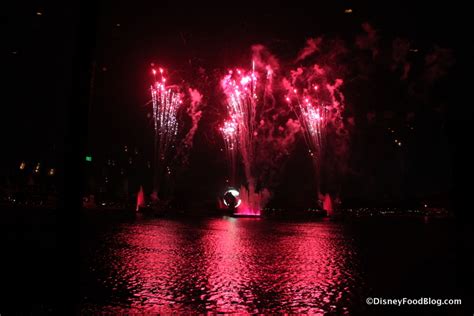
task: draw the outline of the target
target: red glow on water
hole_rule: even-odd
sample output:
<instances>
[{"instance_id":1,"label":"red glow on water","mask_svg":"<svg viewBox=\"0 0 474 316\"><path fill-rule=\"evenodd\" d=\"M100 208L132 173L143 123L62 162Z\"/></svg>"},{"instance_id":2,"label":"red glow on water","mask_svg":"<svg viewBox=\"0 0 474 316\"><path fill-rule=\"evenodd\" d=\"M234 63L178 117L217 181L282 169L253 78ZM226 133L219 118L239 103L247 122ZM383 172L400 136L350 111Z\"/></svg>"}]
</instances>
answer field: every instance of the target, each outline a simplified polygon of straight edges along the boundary
<instances>
[{"instance_id":1,"label":"red glow on water","mask_svg":"<svg viewBox=\"0 0 474 316\"><path fill-rule=\"evenodd\" d=\"M111 238L106 239L106 249L112 249L113 253L107 253L102 257L111 269L101 282L102 287L123 291L129 300L124 308L117 307L114 314L174 313L191 314L197 310L212 313L227 313L252 314L259 313L326 314L338 307L339 314L344 314L344 307L350 306L353 292L362 286L354 266L357 262L356 252L352 251L351 240L345 237L340 230L332 226L313 223L269 225L259 219L226 218L209 220L202 225L165 220L152 221L130 225ZM268 235L268 227L272 227L273 234Z\"/></svg>"}]
</instances>

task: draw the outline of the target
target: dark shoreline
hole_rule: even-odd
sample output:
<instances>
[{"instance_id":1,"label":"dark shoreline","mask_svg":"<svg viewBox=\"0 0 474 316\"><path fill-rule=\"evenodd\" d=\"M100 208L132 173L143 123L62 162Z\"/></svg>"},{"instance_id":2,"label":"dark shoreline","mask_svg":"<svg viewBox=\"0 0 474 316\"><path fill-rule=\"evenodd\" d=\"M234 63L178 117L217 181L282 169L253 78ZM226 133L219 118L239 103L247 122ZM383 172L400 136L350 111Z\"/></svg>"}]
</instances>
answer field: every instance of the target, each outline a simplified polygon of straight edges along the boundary
<instances>
[{"instance_id":1,"label":"dark shoreline","mask_svg":"<svg viewBox=\"0 0 474 316\"><path fill-rule=\"evenodd\" d=\"M198 211L194 209L185 211L169 210L156 212L150 210L138 212L131 208L82 208L78 214L88 216L109 216L113 217L118 216L138 216L146 218L154 217L159 218L214 218L227 217L257 219L312 220L344 221L349 220L364 220L379 219L394 220L405 219L440 220L455 219L454 215L448 212L440 214L415 213L406 211L400 211L387 214L373 212L365 214L342 212L329 216L322 212L306 211L291 211L287 210L273 211L264 211L261 216L250 216L235 214L227 211L219 210ZM57 208L47 207L2 206L0 206L0 218L4 219L22 217L30 215L34 217L41 216L54 217L61 214L64 211Z\"/></svg>"},{"instance_id":2,"label":"dark shoreline","mask_svg":"<svg viewBox=\"0 0 474 316\"><path fill-rule=\"evenodd\" d=\"M267 212L263 212L261 216L249 216L234 214L222 210L200 212L196 211L172 211L154 212L150 211L146 212L137 212L131 209L104 209L99 208L95 209L82 209L81 214L88 216L106 216L119 217L123 216L127 217L134 216L138 216L144 218L164 218L175 219L198 218L216 218L227 217L239 219L270 220L270 219L283 220L333 221L346 221L389 220L393 221L413 219L418 220L449 220L454 218L452 214L440 215L433 215L406 213L386 214L358 215L345 213L328 216L324 213L293 211Z\"/></svg>"}]
</instances>

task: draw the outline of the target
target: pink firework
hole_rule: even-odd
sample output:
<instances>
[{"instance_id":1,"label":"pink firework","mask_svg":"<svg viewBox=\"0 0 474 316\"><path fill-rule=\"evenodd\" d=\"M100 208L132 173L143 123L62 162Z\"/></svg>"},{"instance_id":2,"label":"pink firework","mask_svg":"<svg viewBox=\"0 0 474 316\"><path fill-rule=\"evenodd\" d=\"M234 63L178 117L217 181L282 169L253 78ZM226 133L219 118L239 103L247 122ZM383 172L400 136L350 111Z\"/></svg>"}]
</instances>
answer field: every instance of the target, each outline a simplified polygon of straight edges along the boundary
<instances>
[{"instance_id":1,"label":"pink firework","mask_svg":"<svg viewBox=\"0 0 474 316\"><path fill-rule=\"evenodd\" d=\"M164 70L159 68L160 78L156 80L156 70L153 69L153 73L155 81L151 88L153 111L153 115L155 134L155 190L157 190L157 183L160 172L163 168L168 168L166 159L167 160L170 153L170 149L174 147L176 138L178 131L178 123L177 116L178 110L182 102L179 90L176 86L166 86L166 79L163 74Z\"/></svg>"},{"instance_id":2,"label":"pink firework","mask_svg":"<svg viewBox=\"0 0 474 316\"><path fill-rule=\"evenodd\" d=\"M254 139L257 134L256 129L257 129L256 114L258 97L256 92L257 86L257 75L255 71L255 64L253 63L251 71L245 71L240 69L232 70L223 78L221 82L222 88L226 96L226 103L229 119L220 130L223 134L231 166L232 179L235 175L236 163L235 159L236 155L235 151L238 151L242 157L245 175L248 186L248 194L247 201L244 201L247 206L245 212L256 214L260 214L260 207L255 190L256 187L255 178L252 172L252 167L255 163L255 144Z\"/></svg>"},{"instance_id":3,"label":"pink firework","mask_svg":"<svg viewBox=\"0 0 474 316\"><path fill-rule=\"evenodd\" d=\"M339 140L333 137L329 139L328 134L334 135L334 131L343 128L342 118L342 114L344 102L344 97L339 88L343 82L341 79L336 79L332 85L325 69L315 65L310 68L299 68L291 73L291 80L284 80L284 85L287 90L286 100L293 109L302 125L305 138L309 153L313 162L317 181L317 190L319 195L322 179L321 173L323 165L324 153L329 144L330 139L336 142Z\"/></svg>"},{"instance_id":4,"label":"pink firework","mask_svg":"<svg viewBox=\"0 0 474 316\"><path fill-rule=\"evenodd\" d=\"M236 164L237 136L237 124L234 120L229 120L223 123L225 124L220 128L224 140L227 157L227 160L229 164L230 174L230 185L234 185L235 183Z\"/></svg>"},{"instance_id":5,"label":"pink firework","mask_svg":"<svg viewBox=\"0 0 474 316\"><path fill-rule=\"evenodd\" d=\"M223 127L228 132L232 131L232 146L228 146L228 150L239 150L244 161L245 173L248 181L252 181L251 167L254 157L254 151L253 140L256 127L256 113L257 97L256 92L257 78L254 69L249 73L239 69L233 71L229 71L228 75L224 77L221 83L226 96L228 114L230 118Z\"/></svg>"},{"instance_id":6,"label":"pink firework","mask_svg":"<svg viewBox=\"0 0 474 316\"><path fill-rule=\"evenodd\" d=\"M236 148L236 142L237 124L236 122L232 120L227 120L229 121L224 122L224 126L220 128L220 130L223 135L227 151L231 151L233 152Z\"/></svg>"},{"instance_id":7,"label":"pink firework","mask_svg":"<svg viewBox=\"0 0 474 316\"><path fill-rule=\"evenodd\" d=\"M298 93L298 89L293 89L286 98L286 99L294 108L298 118L303 127L304 134L306 142L313 160L319 160L323 149L323 144L325 128L327 121L327 108L317 96L317 86L314 86L313 91L305 89L302 93Z\"/></svg>"}]
</instances>

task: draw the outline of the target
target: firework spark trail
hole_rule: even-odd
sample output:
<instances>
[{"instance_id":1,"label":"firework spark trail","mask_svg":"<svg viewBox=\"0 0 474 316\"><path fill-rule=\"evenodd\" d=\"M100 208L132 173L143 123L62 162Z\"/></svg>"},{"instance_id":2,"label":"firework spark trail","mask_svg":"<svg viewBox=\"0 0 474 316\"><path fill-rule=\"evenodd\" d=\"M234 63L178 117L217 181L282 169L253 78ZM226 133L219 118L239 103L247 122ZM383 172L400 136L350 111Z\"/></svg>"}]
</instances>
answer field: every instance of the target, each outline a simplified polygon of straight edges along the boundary
<instances>
[{"instance_id":1,"label":"firework spark trail","mask_svg":"<svg viewBox=\"0 0 474 316\"><path fill-rule=\"evenodd\" d=\"M227 160L229 164L230 176L230 185L233 186L235 185L236 175L236 151L237 141L236 136L237 130L237 126L236 122L232 120L229 120L224 123L224 126L220 128L221 133L222 133L225 144L225 148L227 157Z\"/></svg>"},{"instance_id":2,"label":"firework spark trail","mask_svg":"<svg viewBox=\"0 0 474 316\"><path fill-rule=\"evenodd\" d=\"M284 82L284 85L288 91L286 100L293 108L303 128L304 137L307 145L314 165L314 169L317 181L317 191L318 197L322 182L322 177L321 173L323 165L324 152L328 140L327 133L330 128L340 129L342 125L342 113L344 98L339 88L342 84L342 79L336 79L333 85L329 84L327 79L325 70L317 65L310 68L299 68L295 71L290 72L293 80Z\"/></svg>"},{"instance_id":3,"label":"firework spark trail","mask_svg":"<svg viewBox=\"0 0 474 316\"><path fill-rule=\"evenodd\" d=\"M158 190L159 178L164 168L170 168L167 165L167 160L170 153L170 148L174 147L174 143L176 139L178 128L177 112L182 103L180 94L176 86L166 86L166 79L163 75L163 69L160 68L161 81L156 80L156 72L154 69L155 82L151 87L152 100L153 106L153 114L155 134L155 167L154 188L156 192Z\"/></svg>"},{"instance_id":4,"label":"firework spark trail","mask_svg":"<svg viewBox=\"0 0 474 316\"><path fill-rule=\"evenodd\" d=\"M240 151L243 161L245 176L248 184L247 205L248 210L252 213L259 213L258 196L256 189L255 177L252 173L252 168L255 163L255 145L254 138L256 135L256 110L258 98L256 93L257 83L257 76L255 70L255 63L252 63L252 72L246 72L239 69L233 71L229 71L228 75L221 81L222 87L227 98L227 108L230 119L224 125L221 129L226 143L226 149L232 165L230 173L235 173L235 167L236 150Z\"/></svg>"},{"instance_id":5,"label":"firework spark trail","mask_svg":"<svg viewBox=\"0 0 474 316\"><path fill-rule=\"evenodd\" d=\"M326 107L316 98L311 96L305 91L302 95L298 95L297 90L293 89L293 95L287 96L287 101L292 105L296 104L295 112L304 129L303 128L306 144L307 144L311 155L314 159L318 159L323 149L323 144L327 111Z\"/></svg>"},{"instance_id":6,"label":"firework spark trail","mask_svg":"<svg viewBox=\"0 0 474 316\"><path fill-rule=\"evenodd\" d=\"M241 152L244 161L245 173L248 181L253 181L251 173L251 166L254 156L254 151L253 140L256 121L256 103L257 99L256 92L256 76L254 70L250 74L246 74L242 71L238 69L235 71L230 71L228 75L222 80L222 85L227 96L227 107L231 120L236 126L236 133L238 148Z\"/></svg>"}]
</instances>

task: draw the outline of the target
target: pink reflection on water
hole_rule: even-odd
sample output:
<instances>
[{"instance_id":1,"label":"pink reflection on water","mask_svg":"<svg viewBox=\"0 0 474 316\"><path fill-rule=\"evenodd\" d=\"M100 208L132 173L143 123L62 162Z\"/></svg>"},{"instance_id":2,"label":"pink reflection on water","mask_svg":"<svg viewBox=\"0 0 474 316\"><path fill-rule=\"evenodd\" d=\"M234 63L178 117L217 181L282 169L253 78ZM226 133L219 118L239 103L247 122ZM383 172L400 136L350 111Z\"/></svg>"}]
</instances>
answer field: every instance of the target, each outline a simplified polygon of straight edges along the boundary
<instances>
[{"instance_id":1,"label":"pink reflection on water","mask_svg":"<svg viewBox=\"0 0 474 316\"><path fill-rule=\"evenodd\" d=\"M213 221L209 223L208 228L212 233L206 234L203 238L203 242L204 248L207 254L211 254L206 257L206 271L209 287L209 293L207 309L226 313L231 312L252 311L251 305L247 303L252 301L253 297L252 291L245 286L252 277L249 267L253 264L243 249L249 249L245 244L246 237L239 225L239 221L250 221L253 219L245 219L227 218L223 220Z\"/></svg>"},{"instance_id":2,"label":"pink reflection on water","mask_svg":"<svg viewBox=\"0 0 474 316\"><path fill-rule=\"evenodd\" d=\"M265 220L241 218L211 219L201 223L156 220L128 226L114 237L113 255L107 258L111 272L110 287L124 288L128 303L112 304L106 309L111 312L142 313L196 312L285 313L308 313L312 314L327 313L348 314L355 293L361 284L355 265L357 261L350 241L344 235L340 227L331 223L269 223Z\"/></svg>"}]
</instances>

